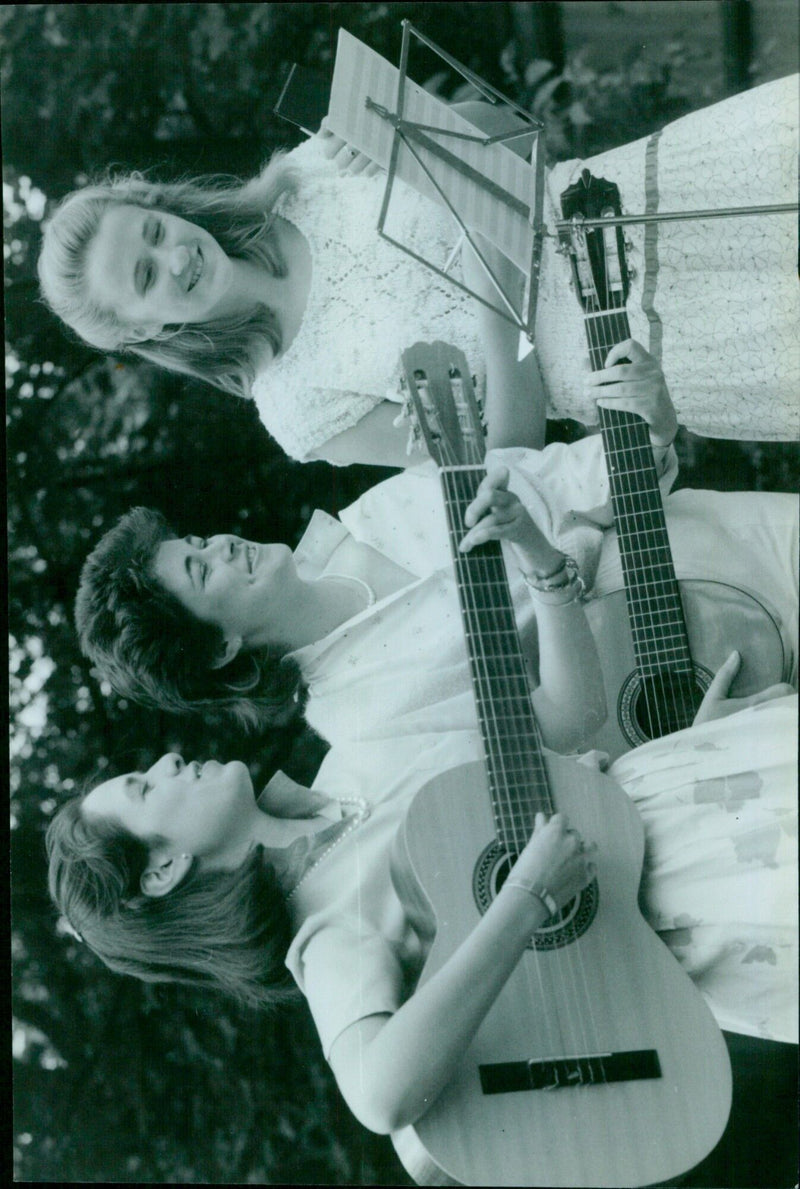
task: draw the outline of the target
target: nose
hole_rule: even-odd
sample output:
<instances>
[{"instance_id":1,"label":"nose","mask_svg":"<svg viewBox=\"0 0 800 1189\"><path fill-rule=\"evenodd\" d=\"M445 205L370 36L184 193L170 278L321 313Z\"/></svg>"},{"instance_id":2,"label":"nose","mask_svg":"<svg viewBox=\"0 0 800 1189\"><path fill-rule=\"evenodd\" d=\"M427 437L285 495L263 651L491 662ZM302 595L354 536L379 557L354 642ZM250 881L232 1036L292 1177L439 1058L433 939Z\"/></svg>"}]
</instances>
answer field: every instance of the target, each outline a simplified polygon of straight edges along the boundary
<instances>
[{"instance_id":1,"label":"nose","mask_svg":"<svg viewBox=\"0 0 800 1189\"><path fill-rule=\"evenodd\" d=\"M185 765L184 761L179 754L170 752L162 756L151 768L148 774L152 774L156 776L171 776L176 775L184 769Z\"/></svg>"},{"instance_id":2,"label":"nose","mask_svg":"<svg viewBox=\"0 0 800 1189\"><path fill-rule=\"evenodd\" d=\"M224 561L229 562L233 561L239 551L239 547L242 543L239 538L229 535L221 535L213 537L210 543L213 549L214 554Z\"/></svg>"},{"instance_id":3,"label":"nose","mask_svg":"<svg viewBox=\"0 0 800 1189\"><path fill-rule=\"evenodd\" d=\"M184 245L177 245L170 250L169 259L169 268L172 275L179 276L185 271L190 259L190 254L188 248Z\"/></svg>"}]
</instances>

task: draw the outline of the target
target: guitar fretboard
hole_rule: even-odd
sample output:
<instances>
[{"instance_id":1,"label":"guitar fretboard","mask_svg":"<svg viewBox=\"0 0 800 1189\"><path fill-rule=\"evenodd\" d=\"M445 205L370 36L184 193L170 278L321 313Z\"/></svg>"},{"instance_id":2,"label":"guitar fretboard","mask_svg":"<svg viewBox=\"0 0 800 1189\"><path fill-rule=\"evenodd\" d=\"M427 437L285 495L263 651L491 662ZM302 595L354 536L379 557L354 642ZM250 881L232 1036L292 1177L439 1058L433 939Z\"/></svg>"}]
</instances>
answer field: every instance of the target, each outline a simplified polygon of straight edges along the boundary
<instances>
[{"instance_id":1,"label":"guitar fretboard","mask_svg":"<svg viewBox=\"0 0 800 1189\"><path fill-rule=\"evenodd\" d=\"M542 754L540 734L532 708L526 665L519 639L503 556L499 542L490 542L461 554L457 545L467 531L463 516L485 474L483 466L443 468L440 472L474 692L486 758L490 790L498 839L514 855L521 851L532 832L536 811L551 814L554 809Z\"/></svg>"},{"instance_id":2,"label":"guitar fretboard","mask_svg":"<svg viewBox=\"0 0 800 1189\"><path fill-rule=\"evenodd\" d=\"M668 673L692 674L692 665L682 605L674 567L662 501L647 423L639 415L600 407L599 414L624 578L637 667L644 679ZM592 370L600 370L612 345L631 337L625 308L592 312L585 320ZM684 725L690 725L694 711L689 707L690 718Z\"/></svg>"}]
</instances>

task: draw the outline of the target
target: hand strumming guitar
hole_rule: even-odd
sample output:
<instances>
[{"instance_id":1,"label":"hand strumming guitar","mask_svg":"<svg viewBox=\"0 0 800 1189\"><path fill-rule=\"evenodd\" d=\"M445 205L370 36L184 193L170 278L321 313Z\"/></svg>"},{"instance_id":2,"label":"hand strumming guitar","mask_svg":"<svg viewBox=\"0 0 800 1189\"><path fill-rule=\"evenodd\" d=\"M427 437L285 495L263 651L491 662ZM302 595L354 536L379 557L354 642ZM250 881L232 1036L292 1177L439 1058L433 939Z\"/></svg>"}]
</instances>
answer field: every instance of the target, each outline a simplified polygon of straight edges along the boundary
<instances>
[{"instance_id":1,"label":"hand strumming guitar","mask_svg":"<svg viewBox=\"0 0 800 1189\"><path fill-rule=\"evenodd\" d=\"M596 872L595 858L597 850L596 844L585 844L578 831L569 827L566 815L557 812L548 819L540 811L535 818L534 832L512 868L504 885L516 895L522 892L544 905L550 916L553 910L553 901L558 911L564 908L592 879Z\"/></svg>"},{"instance_id":2,"label":"hand strumming guitar","mask_svg":"<svg viewBox=\"0 0 800 1189\"><path fill-rule=\"evenodd\" d=\"M598 405L605 408L622 410L640 415L648 424L653 447L665 449L672 443L678 430L678 421L661 368L653 356L636 340L628 339L614 346L606 358L604 368L588 373L584 384Z\"/></svg>"},{"instance_id":3,"label":"hand strumming guitar","mask_svg":"<svg viewBox=\"0 0 800 1189\"><path fill-rule=\"evenodd\" d=\"M734 651L716 673L704 697L694 720L693 725L725 717L748 707L760 704L776 698L788 696L796 692L792 686L786 683L777 683L747 697L729 697L729 689L741 665L741 656L738 651Z\"/></svg>"}]
</instances>

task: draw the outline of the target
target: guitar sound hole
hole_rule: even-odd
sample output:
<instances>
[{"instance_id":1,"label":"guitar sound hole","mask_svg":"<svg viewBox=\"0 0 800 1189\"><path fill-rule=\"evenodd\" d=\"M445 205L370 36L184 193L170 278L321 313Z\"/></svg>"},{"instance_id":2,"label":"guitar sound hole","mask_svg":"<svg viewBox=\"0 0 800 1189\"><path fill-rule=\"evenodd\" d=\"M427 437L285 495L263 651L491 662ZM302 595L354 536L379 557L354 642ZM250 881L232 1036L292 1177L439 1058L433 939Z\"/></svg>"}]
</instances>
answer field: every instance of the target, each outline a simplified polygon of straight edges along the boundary
<instances>
[{"instance_id":1,"label":"guitar sound hole","mask_svg":"<svg viewBox=\"0 0 800 1189\"><path fill-rule=\"evenodd\" d=\"M553 950L570 944L585 932L596 915L600 893L595 879L581 893L566 904L559 913L548 919L529 941L528 948L538 950ZM477 906L484 914L502 887L510 871L512 863L509 853L495 840L487 846L479 858L473 873L473 890Z\"/></svg>"},{"instance_id":2,"label":"guitar sound hole","mask_svg":"<svg viewBox=\"0 0 800 1189\"><path fill-rule=\"evenodd\" d=\"M694 665L694 675L667 673L643 678L636 672L632 673L620 691L618 710L619 723L628 742L635 746L685 728L691 725L713 675L701 665Z\"/></svg>"}]
</instances>

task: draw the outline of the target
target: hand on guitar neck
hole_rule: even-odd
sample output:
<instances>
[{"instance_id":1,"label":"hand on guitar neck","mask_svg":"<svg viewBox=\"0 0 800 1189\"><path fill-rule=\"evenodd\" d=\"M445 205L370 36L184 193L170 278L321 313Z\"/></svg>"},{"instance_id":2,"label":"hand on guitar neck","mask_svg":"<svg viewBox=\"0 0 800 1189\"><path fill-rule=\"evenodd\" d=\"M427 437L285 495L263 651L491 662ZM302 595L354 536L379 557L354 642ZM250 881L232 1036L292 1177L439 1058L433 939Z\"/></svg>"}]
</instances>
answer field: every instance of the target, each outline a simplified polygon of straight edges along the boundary
<instances>
[{"instance_id":1,"label":"hand on guitar neck","mask_svg":"<svg viewBox=\"0 0 800 1189\"><path fill-rule=\"evenodd\" d=\"M535 634L523 631L521 640L534 692L532 696L538 722L548 746L563 753L573 749L593 735L606 718L607 709L597 649L579 598L582 586L565 567L565 555L547 540L517 496L508 489L509 471L501 466L483 478L473 499L464 512L464 523L469 529L458 544L462 554L493 541L506 541L512 548L527 584L535 586L538 578L545 578L564 570L564 584L547 596L531 591L536 601ZM541 601L555 598L555 602Z\"/></svg>"},{"instance_id":2,"label":"hand on guitar neck","mask_svg":"<svg viewBox=\"0 0 800 1189\"><path fill-rule=\"evenodd\" d=\"M678 421L661 368L653 356L636 340L628 339L615 345L607 355L603 369L587 373L584 387L600 407L626 411L641 416L648 424L651 442L655 448L666 449L674 441L678 428Z\"/></svg>"},{"instance_id":3,"label":"hand on guitar neck","mask_svg":"<svg viewBox=\"0 0 800 1189\"><path fill-rule=\"evenodd\" d=\"M506 540L511 544L524 572L533 572L543 575L551 574L563 559L563 554L547 540L517 496L508 490L509 472L506 467L499 467L483 478L475 498L465 511L464 521L470 530L458 545L462 553L490 540Z\"/></svg>"}]
</instances>

